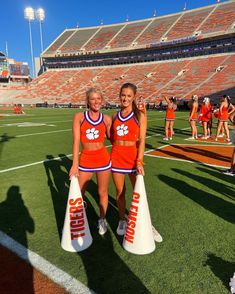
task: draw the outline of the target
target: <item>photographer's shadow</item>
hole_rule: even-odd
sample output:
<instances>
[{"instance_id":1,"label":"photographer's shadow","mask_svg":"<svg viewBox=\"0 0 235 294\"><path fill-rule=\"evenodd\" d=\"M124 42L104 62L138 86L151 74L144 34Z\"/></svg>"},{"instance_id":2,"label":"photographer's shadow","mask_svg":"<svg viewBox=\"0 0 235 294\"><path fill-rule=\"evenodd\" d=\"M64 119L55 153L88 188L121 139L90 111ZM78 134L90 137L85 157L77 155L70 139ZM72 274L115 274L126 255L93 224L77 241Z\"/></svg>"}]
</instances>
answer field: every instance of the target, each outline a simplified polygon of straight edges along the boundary
<instances>
[{"instance_id":1,"label":"photographer's shadow","mask_svg":"<svg viewBox=\"0 0 235 294\"><path fill-rule=\"evenodd\" d=\"M0 285L0 293L34 293L33 276L33 268L30 264L28 256L28 244L27 235L28 233L33 234L35 230L35 227L33 219L24 203L19 186L11 186L8 190L6 200L0 203L0 238L8 244L12 248L14 247L16 251L20 252L21 256L27 261L27 263L4 247L0 247L1 249ZM19 243L15 243L13 240L17 241Z\"/></svg>"}]
</instances>

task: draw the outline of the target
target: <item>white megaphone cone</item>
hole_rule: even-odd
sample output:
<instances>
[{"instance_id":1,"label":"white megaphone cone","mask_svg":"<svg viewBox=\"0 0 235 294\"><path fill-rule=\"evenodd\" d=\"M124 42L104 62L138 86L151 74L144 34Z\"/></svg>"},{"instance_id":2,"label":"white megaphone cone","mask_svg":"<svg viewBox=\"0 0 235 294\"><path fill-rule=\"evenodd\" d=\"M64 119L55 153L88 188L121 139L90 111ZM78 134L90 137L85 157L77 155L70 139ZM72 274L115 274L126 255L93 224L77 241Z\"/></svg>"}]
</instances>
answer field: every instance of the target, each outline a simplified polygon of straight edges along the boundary
<instances>
[{"instance_id":1,"label":"white megaphone cone","mask_svg":"<svg viewBox=\"0 0 235 294\"><path fill-rule=\"evenodd\" d=\"M62 235L61 245L64 250L72 252L79 252L84 250L89 247L92 243L92 237L90 233L89 225L87 219L82 196L77 177L73 176L71 180L68 199L67 204L63 230Z\"/></svg>"},{"instance_id":2,"label":"white megaphone cone","mask_svg":"<svg viewBox=\"0 0 235 294\"><path fill-rule=\"evenodd\" d=\"M124 249L132 253L141 255L142 254L149 254L155 250L155 243L153 235L151 220L149 210L146 194L144 180L142 175L137 175L136 181L134 189L133 196L129 212L127 226L125 235L123 241L123 245Z\"/></svg>"}]
</instances>

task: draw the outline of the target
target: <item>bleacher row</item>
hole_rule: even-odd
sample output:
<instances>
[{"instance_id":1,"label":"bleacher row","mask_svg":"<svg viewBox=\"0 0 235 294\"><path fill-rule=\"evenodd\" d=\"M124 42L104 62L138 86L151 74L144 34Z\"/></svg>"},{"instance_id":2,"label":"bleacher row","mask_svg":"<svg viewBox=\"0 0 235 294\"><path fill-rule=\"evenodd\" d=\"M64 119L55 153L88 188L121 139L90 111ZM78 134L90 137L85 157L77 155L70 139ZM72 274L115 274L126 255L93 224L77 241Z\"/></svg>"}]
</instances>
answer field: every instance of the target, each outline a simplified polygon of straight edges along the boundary
<instances>
[{"instance_id":1,"label":"bleacher row","mask_svg":"<svg viewBox=\"0 0 235 294\"><path fill-rule=\"evenodd\" d=\"M160 17L156 17L138 21L121 23L113 25L100 26L87 28L81 28L67 29L43 52L42 57L54 56L58 54L69 54L80 51L98 51L116 49L125 47L146 46L158 43L163 40L168 41L190 37L197 35L203 36L210 34L228 33L234 31L235 27L235 0L230 1L209 6Z\"/></svg>"},{"instance_id":2,"label":"bleacher row","mask_svg":"<svg viewBox=\"0 0 235 294\"><path fill-rule=\"evenodd\" d=\"M209 96L217 98L225 92L235 98L235 84L234 80L235 64L235 53L215 56L207 56L199 58L194 58L159 62L117 66L56 70L49 70L27 85L21 93L16 96L16 100L34 103L47 101L49 103L63 103L84 104L85 92L91 87L95 87L101 89L104 95L105 100L110 103L118 103L118 95L121 84L128 82L132 82L138 86L138 94L143 96L147 101L151 102L161 98L161 94L185 99L189 99L193 93L202 96Z\"/></svg>"}]
</instances>

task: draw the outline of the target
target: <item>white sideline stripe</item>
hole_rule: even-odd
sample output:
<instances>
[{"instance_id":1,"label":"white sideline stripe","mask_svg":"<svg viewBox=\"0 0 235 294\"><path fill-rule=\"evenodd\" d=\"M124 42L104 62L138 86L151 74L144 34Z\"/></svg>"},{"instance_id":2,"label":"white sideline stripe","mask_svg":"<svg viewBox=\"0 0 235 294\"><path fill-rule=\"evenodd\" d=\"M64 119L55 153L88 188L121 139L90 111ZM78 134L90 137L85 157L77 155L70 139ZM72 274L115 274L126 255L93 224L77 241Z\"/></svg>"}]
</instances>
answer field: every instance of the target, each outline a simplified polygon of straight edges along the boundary
<instances>
[{"instance_id":1,"label":"white sideline stripe","mask_svg":"<svg viewBox=\"0 0 235 294\"><path fill-rule=\"evenodd\" d=\"M73 154L70 154L66 155L62 157L58 157L50 159L40 161L28 164L15 167L9 168L10 169L0 170L0 173L4 173L9 171L13 171L15 170L24 168L40 164L50 161L58 160L65 157L71 157L72 155ZM105 146L108 148L112 146L113 145L107 145L109 146Z\"/></svg>"},{"instance_id":2,"label":"white sideline stripe","mask_svg":"<svg viewBox=\"0 0 235 294\"><path fill-rule=\"evenodd\" d=\"M179 146L183 145L184 146L194 146L192 147L196 146L209 147L213 146L211 147L233 147L225 143L227 145L221 146L221 143L220 146L216 143L214 145L210 145L208 146L208 144L195 144L194 145L186 143L173 143L171 144L164 145L164 147L169 146L175 146L173 145ZM204 141L202 142L203 141L198 141L192 140L193 143L193 141L196 142L201 142L203 143ZM161 147L155 149L159 149L163 147L162 145Z\"/></svg>"},{"instance_id":3,"label":"white sideline stripe","mask_svg":"<svg viewBox=\"0 0 235 294\"><path fill-rule=\"evenodd\" d=\"M39 123L48 124L59 123L68 122L72 122L72 119L69 120L59 121L42 122ZM9 127L13 127L11 125L9 126L10 125L7 126L3 124L2 125L1 123L0 128L6 127L4 128ZM11 122L11 124L16 124L21 122L18 121L14 121L16 122ZM32 123L37 123L35 122L34 122Z\"/></svg>"},{"instance_id":4,"label":"white sideline stripe","mask_svg":"<svg viewBox=\"0 0 235 294\"><path fill-rule=\"evenodd\" d=\"M227 142L229 143L223 142L214 141L216 142L211 141L213 142L209 141L206 141L206 139L201 142L205 142L209 144L214 144L215 147L217 145L215 144L220 145L226 145L224 146L228 145L232 145L232 142ZM183 140L190 141L199 142L197 140L189 139L191 138L187 138Z\"/></svg>"},{"instance_id":5,"label":"white sideline stripe","mask_svg":"<svg viewBox=\"0 0 235 294\"><path fill-rule=\"evenodd\" d=\"M71 131L71 127L70 129L58 130L45 132L41 132L28 134L18 135L14 137L18 138L31 136L38 135L48 134L62 132Z\"/></svg>"},{"instance_id":6,"label":"white sideline stripe","mask_svg":"<svg viewBox=\"0 0 235 294\"><path fill-rule=\"evenodd\" d=\"M40 164L48 161L57 160L61 158L64 158L62 157L56 157L58 158L49 159L45 160L32 163L11 168L3 170L0 170L0 173L4 173L9 171L13 171L18 169L22 169L23 168L32 166ZM155 136L160 136L160 134L156 134L154 135L145 137L148 138ZM65 155L64 157L70 157L73 155L71 154L67 154L69 155ZM112 146L113 145L107 145L106 148L108 148Z\"/></svg>"},{"instance_id":7,"label":"white sideline stripe","mask_svg":"<svg viewBox=\"0 0 235 294\"><path fill-rule=\"evenodd\" d=\"M45 162L56 160L58 160L64 157L71 157L72 155L73 154L69 154L62 157L58 157L51 159L44 160L28 164L15 167L9 168L4 170L0 170L0 173L4 173L9 171L13 171L19 169L36 165L41 164ZM156 136L161 136L161 134L153 134L155 135L147 136L146 139ZM164 145L156 149L161 149L171 145L168 144L166 145ZM152 151L150 149L143 154L150 156L150 155L147 154ZM192 146L189 144L171 144L174 145L187 145ZM199 144L195 146L209 146L205 144L203 145L199 145ZM106 148L108 148L112 146L113 145L107 145ZM229 146L223 146L226 147L231 147ZM217 146L219 145L215 145L213 146ZM155 157L157 157L156 155Z\"/></svg>"},{"instance_id":8,"label":"white sideline stripe","mask_svg":"<svg viewBox=\"0 0 235 294\"><path fill-rule=\"evenodd\" d=\"M4 232L0 231L0 244L5 247L31 265L39 271L45 275L57 284L66 289L69 293L76 294L83 294L96 293L91 290L83 284L65 272L58 268L36 253L26 248L22 245L4 233Z\"/></svg>"},{"instance_id":9,"label":"white sideline stripe","mask_svg":"<svg viewBox=\"0 0 235 294\"><path fill-rule=\"evenodd\" d=\"M50 161L56 160L60 159L64 157L69 157L73 155L71 154L67 155L66 155L62 157L52 158L54 159L49 159L45 160L32 163L28 164L15 167L9 168L10 169L0 170L0 173L2 173L15 170L20 169L27 167L36 165Z\"/></svg>"},{"instance_id":10,"label":"white sideline stripe","mask_svg":"<svg viewBox=\"0 0 235 294\"><path fill-rule=\"evenodd\" d=\"M146 156L153 157L157 158L170 160L177 161L185 162L190 163L198 164L208 166L223 168L229 168L226 166L222 166L213 164L209 164L198 161L193 161L182 159L172 158L161 156L153 155L149 154L145 154Z\"/></svg>"}]
</instances>

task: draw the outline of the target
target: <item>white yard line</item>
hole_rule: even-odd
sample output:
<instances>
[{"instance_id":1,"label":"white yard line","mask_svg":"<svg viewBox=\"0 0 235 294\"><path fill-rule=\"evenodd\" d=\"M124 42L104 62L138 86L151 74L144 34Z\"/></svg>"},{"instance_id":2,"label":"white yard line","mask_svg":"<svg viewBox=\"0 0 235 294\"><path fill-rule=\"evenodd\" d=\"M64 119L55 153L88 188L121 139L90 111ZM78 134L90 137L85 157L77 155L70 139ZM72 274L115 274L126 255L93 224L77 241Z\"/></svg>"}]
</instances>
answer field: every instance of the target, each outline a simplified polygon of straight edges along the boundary
<instances>
[{"instance_id":1,"label":"white yard line","mask_svg":"<svg viewBox=\"0 0 235 294\"><path fill-rule=\"evenodd\" d=\"M54 158L52 159L48 159L40 161L27 164L23 165L10 168L2 170L0 170L0 173L3 173L16 170L24 168L33 166L41 164L49 161L60 160L62 158L67 157L71 157L72 155L73 154L69 154L64 156ZM113 145L107 145L109 146L105 146L108 148L112 146Z\"/></svg>"},{"instance_id":2,"label":"white yard line","mask_svg":"<svg viewBox=\"0 0 235 294\"><path fill-rule=\"evenodd\" d=\"M3 173L16 170L32 166L44 163L50 161L58 160L64 157L71 157L72 155L73 154L69 154L62 157L59 157L51 159L44 160L36 162L23 165L14 167L8 169L2 170L0 170L0 173Z\"/></svg>"},{"instance_id":3,"label":"white yard line","mask_svg":"<svg viewBox=\"0 0 235 294\"><path fill-rule=\"evenodd\" d=\"M172 158L161 156L153 155L149 154L145 154L146 156L158 158L163 159L177 161L185 162L190 163L194 163L202 165L215 167L224 168L228 168L227 166L223 166L211 164L204 163L199 161L194 161L186 160L182 159Z\"/></svg>"},{"instance_id":4,"label":"white yard line","mask_svg":"<svg viewBox=\"0 0 235 294\"><path fill-rule=\"evenodd\" d=\"M7 127L11 127L16 126L14 127L18 126L16 124L18 124L22 123L22 121L17 121L13 122L10 122L3 124L0 125L0 128ZM72 122L72 119L69 120L57 121L44 122L38 121L40 122L32 122L35 123L50 124L59 123L68 122ZM11 125L10 125L8 124L13 124ZM14 124L16 125L12 125Z\"/></svg>"},{"instance_id":5,"label":"white yard line","mask_svg":"<svg viewBox=\"0 0 235 294\"><path fill-rule=\"evenodd\" d=\"M28 134L16 135L15 138L28 137L28 136L41 135L55 133L62 132L71 131L72 133L72 129L70 127L69 129L59 130L45 132L41 132Z\"/></svg>"},{"instance_id":6,"label":"white yard line","mask_svg":"<svg viewBox=\"0 0 235 294\"><path fill-rule=\"evenodd\" d=\"M224 146L229 145L227 146L232 145L232 142L227 143L225 142L211 141L205 141L207 140L201 142L205 142L209 144L215 144L212 146L221 145L226 145ZM183 140L186 140L184 141L198 142L197 140L189 139L191 138L187 138Z\"/></svg>"},{"instance_id":7,"label":"white yard line","mask_svg":"<svg viewBox=\"0 0 235 294\"><path fill-rule=\"evenodd\" d=\"M10 168L2 170L0 170L0 174L3 173L12 171L28 167L44 163L48 161L58 160L64 157L71 157L72 155L73 154L69 154L62 157L58 157L51 159L44 160L36 162L23 165ZM153 134L155 135L147 136L146 139L156 136L161 136L161 134ZM152 156L148 154L150 152L155 149L152 149L145 152L146 157L147 156ZM156 149L162 149L168 146L170 146L170 144L168 144L166 145L164 145ZM171 144L172 145L187 145L191 146L191 144ZM201 145L197 144L199 145L194 145L197 146L209 146L207 145ZM108 145L105 147L109 148L113 145ZM230 146L222 146L225 147L232 147ZM214 145L218 147L217 143L216 145ZM212 146L214 146L213 145L209 145ZM186 161L189 162L191 161ZM157 157L156 155L155 157ZM160 158L162 158L161 156ZM220 167L219 165L218 167Z\"/></svg>"},{"instance_id":8,"label":"white yard line","mask_svg":"<svg viewBox=\"0 0 235 294\"><path fill-rule=\"evenodd\" d=\"M54 282L62 287L72 294L92 294L96 293L90 289L73 277L68 274L49 262L45 259L34 252L26 248L22 245L4 233L4 232L0 231L0 244L5 247L28 263L41 272Z\"/></svg>"}]
</instances>

